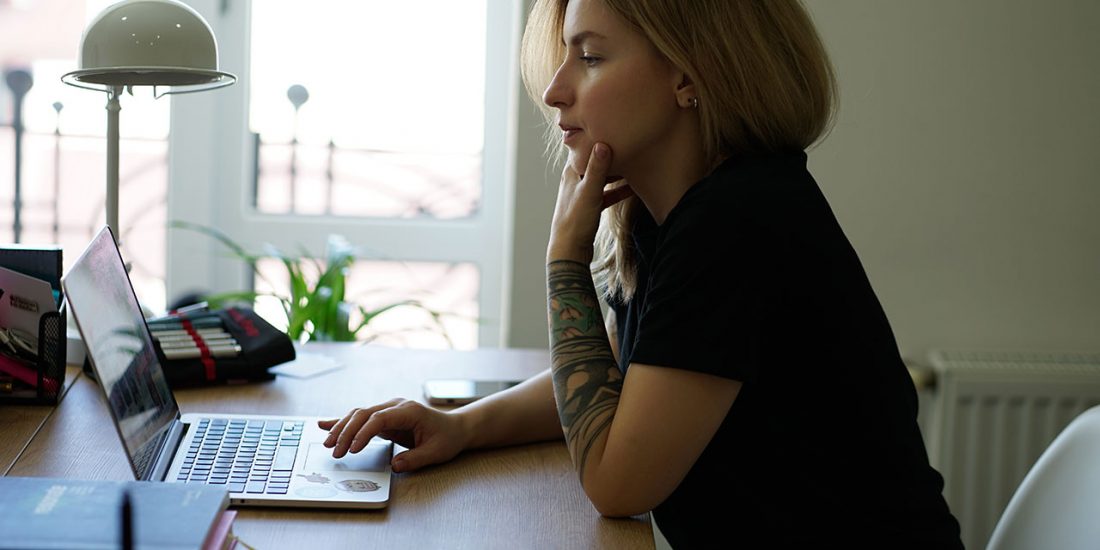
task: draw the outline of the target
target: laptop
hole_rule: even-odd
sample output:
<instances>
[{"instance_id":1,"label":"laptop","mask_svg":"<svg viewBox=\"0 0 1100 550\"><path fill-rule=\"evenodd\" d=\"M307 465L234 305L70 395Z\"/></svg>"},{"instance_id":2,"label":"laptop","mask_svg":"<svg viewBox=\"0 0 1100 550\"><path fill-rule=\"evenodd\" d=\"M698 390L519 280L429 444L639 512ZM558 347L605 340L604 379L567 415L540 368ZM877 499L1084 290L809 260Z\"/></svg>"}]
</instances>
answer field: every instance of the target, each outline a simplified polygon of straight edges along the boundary
<instances>
[{"instance_id":1,"label":"laptop","mask_svg":"<svg viewBox=\"0 0 1100 550\"><path fill-rule=\"evenodd\" d=\"M226 487L232 505L340 508L384 508L389 502L392 478L391 463L393 442L375 437L362 452L336 460L322 444L328 433L317 426L318 417L190 413L182 415L154 350L151 336L111 230L105 225L62 279L62 288L86 347L88 356L137 480L205 484Z\"/></svg>"}]
</instances>

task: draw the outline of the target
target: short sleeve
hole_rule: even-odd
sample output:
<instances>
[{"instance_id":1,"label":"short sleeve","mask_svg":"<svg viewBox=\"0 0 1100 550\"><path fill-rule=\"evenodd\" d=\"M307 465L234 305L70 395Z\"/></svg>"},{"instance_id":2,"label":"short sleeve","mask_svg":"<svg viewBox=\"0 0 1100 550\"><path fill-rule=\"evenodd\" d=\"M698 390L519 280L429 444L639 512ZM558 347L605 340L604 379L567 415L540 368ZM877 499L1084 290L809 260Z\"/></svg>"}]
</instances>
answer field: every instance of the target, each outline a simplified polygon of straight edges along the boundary
<instances>
[{"instance_id":1,"label":"short sleeve","mask_svg":"<svg viewBox=\"0 0 1100 550\"><path fill-rule=\"evenodd\" d=\"M760 369L763 332L768 323L766 305L769 295L775 294L767 287L767 261L762 252L766 248L758 231L753 231L749 225L731 222L728 215L723 216L704 208L682 212L674 219L670 217L662 229L651 269L649 285L641 309L630 362L691 370L743 381L754 379Z\"/></svg>"}]
</instances>

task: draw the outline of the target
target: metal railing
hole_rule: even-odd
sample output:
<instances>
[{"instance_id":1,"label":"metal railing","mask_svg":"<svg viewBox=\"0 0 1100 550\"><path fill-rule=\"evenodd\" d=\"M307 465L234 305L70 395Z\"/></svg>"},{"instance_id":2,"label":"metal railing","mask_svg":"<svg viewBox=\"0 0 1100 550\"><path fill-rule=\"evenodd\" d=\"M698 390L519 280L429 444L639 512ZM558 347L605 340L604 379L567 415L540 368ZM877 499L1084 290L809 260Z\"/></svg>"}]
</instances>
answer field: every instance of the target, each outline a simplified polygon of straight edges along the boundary
<instances>
[{"instance_id":1,"label":"metal railing","mask_svg":"<svg viewBox=\"0 0 1100 550\"><path fill-rule=\"evenodd\" d=\"M300 142L296 131L290 141L266 141L254 133L253 205L260 210L306 215L334 215L450 219L476 214L481 202L481 154L424 154L339 146L331 139L322 145ZM0 241L43 243L49 241L78 252L104 223L106 136L61 132L64 104L53 102L53 131L28 131L23 124L23 101L33 82L28 71L8 70L3 73L15 107L10 121L0 120L0 168L10 160L13 170L0 173L0 202L10 200L12 209L0 208ZM167 229L167 138L122 138L120 181L120 239L135 287L158 283L163 291L165 256L164 233ZM476 306L476 277L467 277L475 286L471 289L453 289L448 294L465 309ZM303 87L292 89L295 114L309 96ZM429 275L430 287L443 287L438 278L452 282L453 275ZM11 188L6 183L8 174L13 175Z\"/></svg>"},{"instance_id":2,"label":"metal railing","mask_svg":"<svg viewBox=\"0 0 1100 550\"><path fill-rule=\"evenodd\" d=\"M331 138L323 145L302 143L298 138L298 111L309 99L305 86L295 85L288 88L287 97L294 109L294 131L289 142L266 140L254 132L252 143L253 170L250 185L253 207L271 213L338 215L382 217L454 219L475 215L481 204L481 154L421 154L389 150L339 146ZM52 176L52 218L50 222L52 239L58 240L65 224L59 211L66 151L62 144L67 138L104 139L99 136L63 134L60 129L64 104L54 102L54 131L50 134L28 132L22 123L24 97L34 84L30 72L20 68L3 72L14 106L12 121L0 124L13 132L14 175L11 228L14 242L22 242L26 227L25 169L29 161L37 164L40 173L43 165L49 165ZM53 150L47 159L39 152L29 159L24 144L27 139L44 139L48 134L53 141ZM127 142L144 141L140 138L126 138ZM94 233L94 220L89 223Z\"/></svg>"}]
</instances>

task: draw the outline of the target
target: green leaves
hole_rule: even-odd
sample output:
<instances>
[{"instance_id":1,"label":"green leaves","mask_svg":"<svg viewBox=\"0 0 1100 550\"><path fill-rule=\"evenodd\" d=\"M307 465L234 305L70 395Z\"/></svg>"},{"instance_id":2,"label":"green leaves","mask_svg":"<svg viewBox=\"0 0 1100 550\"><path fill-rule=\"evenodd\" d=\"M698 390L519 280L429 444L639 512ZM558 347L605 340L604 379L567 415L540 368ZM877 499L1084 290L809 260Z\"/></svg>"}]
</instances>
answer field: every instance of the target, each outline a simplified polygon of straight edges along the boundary
<instances>
[{"instance_id":1,"label":"green leaves","mask_svg":"<svg viewBox=\"0 0 1100 550\"><path fill-rule=\"evenodd\" d=\"M232 255L248 263L258 278L272 288L278 288L256 267L259 261L265 259L277 259L285 268L289 281L289 295L248 291L238 291L213 294L204 298L213 308L223 307L234 302L255 303L257 299L266 296L278 299L287 318L287 333L294 341L356 341L364 330L380 315L396 308L409 307L424 310L433 322L427 328L441 334L448 343L452 343L442 322L442 313L433 310L418 301L409 299L401 300L370 309L361 305L349 303L346 298L346 281L349 270L359 257L358 251L341 235L329 235L323 260L314 258L303 248L298 256L287 255L270 244L264 246L264 254L251 254L219 229L183 221L172 221L170 227L191 230L210 236L226 247ZM362 318L352 326L352 312L358 313ZM312 274L317 274L316 282L312 283Z\"/></svg>"}]
</instances>

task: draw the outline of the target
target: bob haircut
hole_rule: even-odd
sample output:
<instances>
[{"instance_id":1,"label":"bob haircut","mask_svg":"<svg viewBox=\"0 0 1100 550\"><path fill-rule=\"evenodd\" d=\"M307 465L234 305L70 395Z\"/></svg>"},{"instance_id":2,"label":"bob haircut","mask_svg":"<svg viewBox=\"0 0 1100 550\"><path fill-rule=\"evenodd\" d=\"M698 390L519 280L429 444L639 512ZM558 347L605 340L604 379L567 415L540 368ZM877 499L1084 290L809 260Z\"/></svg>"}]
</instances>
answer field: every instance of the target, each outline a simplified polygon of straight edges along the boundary
<instances>
[{"instance_id":1,"label":"bob haircut","mask_svg":"<svg viewBox=\"0 0 1100 550\"><path fill-rule=\"evenodd\" d=\"M728 156L806 149L828 134L836 108L836 82L828 56L810 17L800 0L599 0L648 39L669 62L687 75L695 85L705 159L713 168ZM564 59L565 49L562 33L567 0L536 0L529 15L521 47L521 72L528 93L547 119L547 148L560 157L564 150L553 124L556 110L542 103L542 93ZM636 264L630 232L639 200L635 197L608 208L601 224L593 268L609 296L629 301L636 290Z\"/></svg>"}]
</instances>

